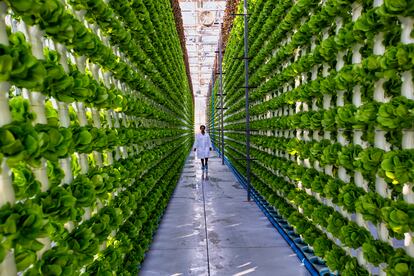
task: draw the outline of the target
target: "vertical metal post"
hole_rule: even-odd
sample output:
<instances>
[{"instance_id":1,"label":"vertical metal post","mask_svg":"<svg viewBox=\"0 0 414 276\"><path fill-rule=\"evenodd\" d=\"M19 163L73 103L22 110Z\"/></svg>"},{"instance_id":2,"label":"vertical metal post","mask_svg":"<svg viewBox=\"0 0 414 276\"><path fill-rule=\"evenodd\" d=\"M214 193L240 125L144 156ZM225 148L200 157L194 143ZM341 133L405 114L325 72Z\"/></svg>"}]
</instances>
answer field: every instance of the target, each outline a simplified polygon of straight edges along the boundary
<instances>
[{"instance_id":1,"label":"vertical metal post","mask_svg":"<svg viewBox=\"0 0 414 276\"><path fill-rule=\"evenodd\" d=\"M220 124L221 126L220 119L220 111L217 111L216 116L217 114L217 125L218 129L217 133L218 137L217 142L217 149L221 150L221 133ZM217 72L215 71L214 71L214 86L215 88L216 87L218 78L217 80L215 76L216 74L217 76ZM219 110L221 108L214 104L214 108ZM221 94L217 93L217 97L220 97L220 95ZM214 89L213 87L213 92L214 94ZM218 101L218 98L217 99ZM218 103L219 105L219 102Z\"/></svg>"},{"instance_id":2,"label":"vertical metal post","mask_svg":"<svg viewBox=\"0 0 414 276\"><path fill-rule=\"evenodd\" d=\"M222 70L222 22L220 25L220 32L218 49L219 55L219 75L220 73L219 82L219 93L220 97L221 117L221 145L222 161L222 165L224 165L224 115L223 100L224 96L223 94L223 90L222 75L223 77Z\"/></svg>"},{"instance_id":3,"label":"vertical metal post","mask_svg":"<svg viewBox=\"0 0 414 276\"><path fill-rule=\"evenodd\" d=\"M214 147L215 135L214 122L215 110L214 93L214 83L215 73L213 69L212 78L211 94L212 96L212 110L211 114L212 124L212 141Z\"/></svg>"},{"instance_id":4,"label":"vertical metal post","mask_svg":"<svg viewBox=\"0 0 414 276\"><path fill-rule=\"evenodd\" d=\"M249 102L249 70L248 65L249 67L248 52L249 48L248 47L248 9L247 0L244 0L244 51L245 73L245 101L246 123L246 170L247 192L247 199L249 202L251 198L250 167L250 125Z\"/></svg>"}]
</instances>

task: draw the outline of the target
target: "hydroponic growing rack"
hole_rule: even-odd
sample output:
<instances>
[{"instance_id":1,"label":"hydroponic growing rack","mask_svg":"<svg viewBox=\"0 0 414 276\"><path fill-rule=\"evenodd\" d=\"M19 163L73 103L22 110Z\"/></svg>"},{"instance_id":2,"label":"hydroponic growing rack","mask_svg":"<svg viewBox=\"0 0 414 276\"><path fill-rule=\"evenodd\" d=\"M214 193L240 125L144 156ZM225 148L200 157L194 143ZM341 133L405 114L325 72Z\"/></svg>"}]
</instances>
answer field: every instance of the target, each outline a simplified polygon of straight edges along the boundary
<instances>
[{"instance_id":1,"label":"hydroponic growing rack","mask_svg":"<svg viewBox=\"0 0 414 276\"><path fill-rule=\"evenodd\" d=\"M174 188L193 139L193 111L192 98L170 1L84 0L68 0L24 1L0 1L0 156L1 166L0 189L0 275L136 275L164 209Z\"/></svg>"},{"instance_id":2,"label":"hydroponic growing rack","mask_svg":"<svg viewBox=\"0 0 414 276\"><path fill-rule=\"evenodd\" d=\"M334 273L345 275L412 275L414 268L414 194L413 190L414 174L412 169L414 164L414 96L413 79L414 57L414 2L406 0L345 1L341 0L313 1L309 0L287 1L258 0L249 2L249 30L250 87L258 87L250 91L251 135L252 177L252 186L293 226L295 231ZM224 64L225 119L226 155L238 172L245 175L245 144L244 79L244 64L236 58L243 56L243 23L241 18L236 18L226 49ZM218 105L216 95L210 109ZM218 121L220 112L211 115Z\"/></svg>"}]
</instances>

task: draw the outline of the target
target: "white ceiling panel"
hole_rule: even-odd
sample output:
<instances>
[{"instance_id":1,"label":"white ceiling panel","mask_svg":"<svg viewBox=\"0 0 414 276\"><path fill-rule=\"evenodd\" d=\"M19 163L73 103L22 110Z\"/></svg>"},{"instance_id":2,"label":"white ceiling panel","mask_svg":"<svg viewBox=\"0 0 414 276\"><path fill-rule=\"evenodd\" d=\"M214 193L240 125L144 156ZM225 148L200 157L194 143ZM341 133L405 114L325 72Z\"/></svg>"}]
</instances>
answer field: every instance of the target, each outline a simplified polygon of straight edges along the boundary
<instances>
[{"instance_id":1,"label":"white ceiling panel","mask_svg":"<svg viewBox=\"0 0 414 276\"><path fill-rule=\"evenodd\" d=\"M220 27L220 23L224 14L224 10L226 5L226 1L208 0L179 0L182 12L187 51L189 56L190 70L195 98L201 100L196 100L195 109L195 124L197 129L199 124L206 124L206 97L208 94L208 86L211 79L212 70L214 63L215 52L217 49ZM204 11L211 11L215 23L208 27L203 25L199 15Z\"/></svg>"},{"instance_id":2,"label":"white ceiling panel","mask_svg":"<svg viewBox=\"0 0 414 276\"><path fill-rule=\"evenodd\" d=\"M182 11L184 28L186 37L186 43L189 59L193 86L199 88L200 86L200 82L203 82L203 91L199 91L204 95L207 95L207 88L205 84L206 80L205 79L209 74L211 78L211 72L218 43L220 23L225 10L226 1L208 0L180 0L180 6ZM215 18L215 24L208 26L203 25L200 19L200 14L204 11L210 11Z\"/></svg>"}]
</instances>

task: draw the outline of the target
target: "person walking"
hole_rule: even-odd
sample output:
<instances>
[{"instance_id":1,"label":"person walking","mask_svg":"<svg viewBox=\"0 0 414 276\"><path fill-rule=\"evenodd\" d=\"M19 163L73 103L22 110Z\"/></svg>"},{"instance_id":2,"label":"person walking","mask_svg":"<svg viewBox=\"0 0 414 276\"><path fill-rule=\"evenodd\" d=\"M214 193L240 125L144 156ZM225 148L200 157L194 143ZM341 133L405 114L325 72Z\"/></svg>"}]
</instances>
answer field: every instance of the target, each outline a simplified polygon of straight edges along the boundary
<instances>
[{"instance_id":1,"label":"person walking","mask_svg":"<svg viewBox=\"0 0 414 276\"><path fill-rule=\"evenodd\" d=\"M194 149L194 151L197 151L197 157L202 160L201 161L202 165L202 170L208 170L208 160L210 152L212 149L210 137L205 131L206 127L202 124L200 127L201 132L197 134Z\"/></svg>"}]
</instances>

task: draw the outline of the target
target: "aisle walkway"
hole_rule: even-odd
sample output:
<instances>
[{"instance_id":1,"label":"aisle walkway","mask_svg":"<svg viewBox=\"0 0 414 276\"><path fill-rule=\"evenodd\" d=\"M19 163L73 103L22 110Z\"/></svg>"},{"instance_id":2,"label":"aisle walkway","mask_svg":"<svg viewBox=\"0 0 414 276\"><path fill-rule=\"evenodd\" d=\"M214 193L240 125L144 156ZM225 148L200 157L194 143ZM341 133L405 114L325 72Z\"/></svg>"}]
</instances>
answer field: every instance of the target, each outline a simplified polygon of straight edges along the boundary
<instances>
[{"instance_id":1,"label":"aisle walkway","mask_svg":"<svg viewBox=\"0 0 414 276\"><path fill-rule=\"evenodd\" d=\"M287 244L253 202L246 202L246 192L240 185L227 166L222 165L216 153L209 161L209 173L202 173L198 160L191 154L182 173L181 179L171 200L157 234L144 262L140 276L166 275L228 275L239 276L246 275L293 276L310 275Z\"/></svg>"}]
</instances>

